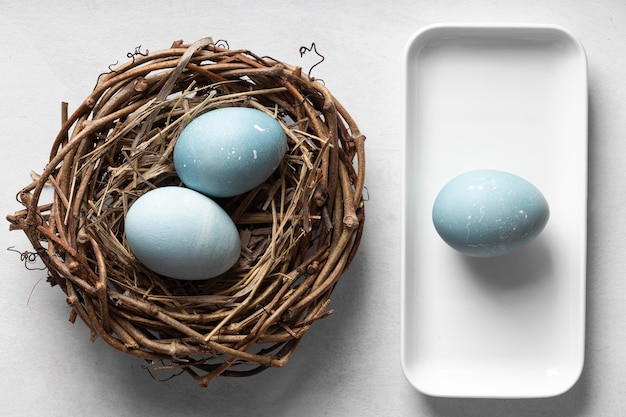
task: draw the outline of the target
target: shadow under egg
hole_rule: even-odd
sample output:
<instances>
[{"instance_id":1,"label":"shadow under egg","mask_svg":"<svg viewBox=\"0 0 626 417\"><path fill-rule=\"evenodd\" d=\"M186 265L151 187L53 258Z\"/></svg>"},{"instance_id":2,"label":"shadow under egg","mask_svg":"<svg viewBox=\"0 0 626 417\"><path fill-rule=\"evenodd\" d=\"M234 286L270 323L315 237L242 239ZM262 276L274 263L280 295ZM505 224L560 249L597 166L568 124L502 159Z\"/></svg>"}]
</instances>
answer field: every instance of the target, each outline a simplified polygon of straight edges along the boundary
<instances>
[{"instance_id":1,"label":"shadow under egg","mask_svg":"<svg viewBox=\"0 0 626 417\"><path fill-rule=\"evenodd\" d=\"M540 236L532 242L517 251L505 255L488 258L474 257L458 254L464 258L463 260L474 279L480 284L504 290L510 290L550 279L553 275L554 265L553 253L550 246L544 236Z\"/></svg>"}]
</instances>

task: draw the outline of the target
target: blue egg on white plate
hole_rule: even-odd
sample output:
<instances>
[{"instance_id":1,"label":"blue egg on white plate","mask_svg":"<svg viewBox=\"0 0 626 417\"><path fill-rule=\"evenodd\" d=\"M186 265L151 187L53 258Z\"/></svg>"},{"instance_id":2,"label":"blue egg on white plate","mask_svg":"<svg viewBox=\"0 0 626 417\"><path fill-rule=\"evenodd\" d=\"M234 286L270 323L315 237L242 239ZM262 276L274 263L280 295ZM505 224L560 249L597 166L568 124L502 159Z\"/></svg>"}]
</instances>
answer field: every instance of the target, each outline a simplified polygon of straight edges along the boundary
<instances>
[{"instance_id":1,"label":"blue egg on white plate","mask_svg":"<svg viewBox=\"0 0 626 417\"><path fill-rule=\"evenodd\" d=\"M186 188L170 186L153 189L141 196L132 204L125 217L125 233L128 244L135 257L149 269L164 276L184 280L199 280L212 278L225 272L233 266L239 258L241 245L237 228L227 213L215 202L205 195Z\"/></svg>"},{"instance_id":2,"label":"blue egg on white plate","mask_svg":"<svg viewBox=\"0 0 626 417\"><path fill-rule=\"evenodd\" d=\"M216 197L229 197L241 194L254 188L266 181L279 166L285 155L287 146L286 136L281 124L275 118L260 110L243 107L228 107L210 111L195 118L183 129L177 140L174 150L174 163L177 174L186 186L209 196Z\"/></svg>"},{"instance_id":3,"label":"blue egg on white plate","mask_svg":"<svg viewBox=\"0 0 626 417\"><path fill-rule=\"evenodd\" d=\"M549 205L540 190L528 181L512 173L495 170L477 170L464 173L454 178L443 187L435 199L432 211L432 218L436 231L447 244L465 255L477 257L492 257L511 253L525 246L539 235L546 225L549 218Z\"/></svg>"}]
</instances>

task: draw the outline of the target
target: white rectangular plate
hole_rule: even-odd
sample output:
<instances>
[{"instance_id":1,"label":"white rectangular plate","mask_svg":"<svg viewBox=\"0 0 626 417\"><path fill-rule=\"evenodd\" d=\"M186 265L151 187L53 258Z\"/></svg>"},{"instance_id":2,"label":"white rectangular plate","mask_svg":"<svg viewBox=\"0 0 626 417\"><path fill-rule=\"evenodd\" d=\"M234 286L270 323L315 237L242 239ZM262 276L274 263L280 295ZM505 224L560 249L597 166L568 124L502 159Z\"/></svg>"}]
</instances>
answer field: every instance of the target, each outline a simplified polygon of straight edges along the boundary
<instances>
[{"instance_id":1,"label":"white rectangular plate","mask_svg":"<svg viewBox=\"0 0 626 417\"><path fill-rule=\"evenodd\" d=\"M549 397L565 392L578 380L584 361L587 204L587 66L585 53L579 42L564 29L549 25L432 25L418 32L406 48L406 128L403 187L401 360L406 379L420 391L431 396L504 398ZM545 196L550 206L550 220L538 238L514 254L488 259L471 258L454 251L439 237L432 223L432 204L443 185L458 174L475 169L498 169L511 172L531 181Z\"/></svg>"}]
</instances>

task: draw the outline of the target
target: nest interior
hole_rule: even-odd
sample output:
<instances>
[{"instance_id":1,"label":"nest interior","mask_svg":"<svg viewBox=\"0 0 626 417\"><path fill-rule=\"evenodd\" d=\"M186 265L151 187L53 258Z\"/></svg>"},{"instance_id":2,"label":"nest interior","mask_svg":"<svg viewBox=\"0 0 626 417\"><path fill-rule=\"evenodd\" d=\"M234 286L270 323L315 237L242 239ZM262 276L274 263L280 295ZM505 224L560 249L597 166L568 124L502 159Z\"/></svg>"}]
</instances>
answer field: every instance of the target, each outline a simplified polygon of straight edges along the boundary
<instances>
[{"instance_id":1,"label":"nest interior","mask_svg":"<svg viewBox=\"0 0 626 417\"><path fill-rule=\"evenodd\" d=\"M145 359L151 370L170 370L169 374L189 373L202 386L207 386L218 376L248 376L268 368L285 366L311 324L329 314L330 294L357 252L364 225L363 185L365 172L364 138L350 114L322 83L303 73L301 68L243 50L234 50L205 38L189 45L177 40L168 50L132 54L131 60L100 76L93 91L71 115L63 105L63 125L51 147L50 160L38 177L17 194L24 208L7 217L11 230L23 230L49 271L48 282L62 289L71 308L71 322L78 317L91 329L92 339L99 337L119 351ZM264 184L240 196L217 200L237 224L243 248L237 264L222 276L202 281L182 281L163 277L145 268L131 253L124 236L124 215L135 199L157 186L182 185L173 167L172 152L178 134L196 115L224 106L246 106L263 110L280 121L288 136L288 151L279 169ZM52 202L40 201L44 187L52 187Z\"/></svg>"}]
</instances>

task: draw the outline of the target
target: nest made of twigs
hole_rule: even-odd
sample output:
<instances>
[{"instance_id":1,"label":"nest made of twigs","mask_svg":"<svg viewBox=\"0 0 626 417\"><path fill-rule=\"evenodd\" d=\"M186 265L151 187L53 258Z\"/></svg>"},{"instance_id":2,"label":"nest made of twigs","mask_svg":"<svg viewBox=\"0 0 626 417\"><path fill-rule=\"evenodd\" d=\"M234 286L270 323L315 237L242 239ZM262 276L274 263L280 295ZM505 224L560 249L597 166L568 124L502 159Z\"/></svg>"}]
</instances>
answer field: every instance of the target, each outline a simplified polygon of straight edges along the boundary
<instances>
[{"instance_id":1,"label":"nest made of twigs","mask_svg":"<svg viewBox=\"0 0 626 417\"><path fill-rule=\"evenodd\" d=\"M100 76L93 91L71 116L64 105L64 123L52 146L50 160L36 180L17 194L25 208L7 217L13 229L23 230L49 271L48 281L64 290L73 322L78 315L91 330L93 339L99 337L119 351L145 359L152 370L170 370L170 374L189 373L204 387L219 376L248 376L266 368L284 366L313 322L330 314L328 307L334 286L355 256L363 229L364 138L351 116L324 86L297 67L244 50L231 50L206 38L189 45L177 41L167 50L128 55L133 59ZM239 228L243 252L235 266L222 276L202 281L184 281L165 278L147 269L132 255L124 236L124 214L137 198L154 187L181 184L172 162L173 146L180 131L196 115L223 106L249 106L267 112L282 123L288 134L288 151L279 169L264 184L240 196L218 200ZM40 202L43 188L52 187L52 203Z\"/></svg>"}]
</instances>

